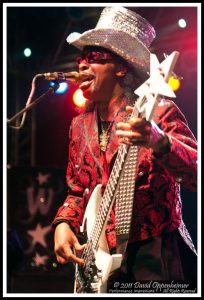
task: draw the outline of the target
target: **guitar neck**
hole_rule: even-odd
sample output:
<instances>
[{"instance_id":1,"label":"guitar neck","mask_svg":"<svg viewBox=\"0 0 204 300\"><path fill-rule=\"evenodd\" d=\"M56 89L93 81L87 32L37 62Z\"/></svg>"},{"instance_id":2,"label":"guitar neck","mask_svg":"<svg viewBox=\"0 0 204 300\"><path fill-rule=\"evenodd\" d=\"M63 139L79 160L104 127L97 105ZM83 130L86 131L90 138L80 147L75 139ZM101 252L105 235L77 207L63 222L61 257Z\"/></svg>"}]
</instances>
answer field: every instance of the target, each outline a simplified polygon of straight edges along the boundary
<instances>
[{"instance_id":1,"label":"guitar neck","mask_svg":"<svg viewBox=\"0 0 204 300\"><path fill-rule=\"evenodd\" d=\"M97 249L98 244L100 237L101 234L107 222L111 208L114 202L121 176L123 169L123 167L127 157L130 150L130 146L125 145L121 144L119 148L115 163L111 172L109 180L104 192L102 199L96 219L93 228L91 235L92 244L94 249Z\"/></svg>"}]
</instances>

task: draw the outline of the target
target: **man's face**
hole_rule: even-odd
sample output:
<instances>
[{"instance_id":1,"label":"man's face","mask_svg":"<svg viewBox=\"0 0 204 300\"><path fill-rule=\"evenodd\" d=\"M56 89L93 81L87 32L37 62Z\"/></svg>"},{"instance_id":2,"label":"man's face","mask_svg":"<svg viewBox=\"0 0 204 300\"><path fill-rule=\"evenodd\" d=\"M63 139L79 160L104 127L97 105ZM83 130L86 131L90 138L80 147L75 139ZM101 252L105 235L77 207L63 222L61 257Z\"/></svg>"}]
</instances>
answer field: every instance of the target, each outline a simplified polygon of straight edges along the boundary
<instances>
[{"instance_id":1,"label":"man's face","mask_svg":"<svg viewBox=\"0 0 204 300\"><path fill-rule=\"evenodd\" d=\"M118 77L116 75L118 63L111 53L104 49L90 49L83 51L81 56L77 58L78 68L79 66L79 72L85 74L90 75L89 79L81 83L79 87L83 92L84 97L92 101L97 101L95 102L103 101L113 96L115 91L115 87L118 81Z\"/></svg>"}]
</instances>

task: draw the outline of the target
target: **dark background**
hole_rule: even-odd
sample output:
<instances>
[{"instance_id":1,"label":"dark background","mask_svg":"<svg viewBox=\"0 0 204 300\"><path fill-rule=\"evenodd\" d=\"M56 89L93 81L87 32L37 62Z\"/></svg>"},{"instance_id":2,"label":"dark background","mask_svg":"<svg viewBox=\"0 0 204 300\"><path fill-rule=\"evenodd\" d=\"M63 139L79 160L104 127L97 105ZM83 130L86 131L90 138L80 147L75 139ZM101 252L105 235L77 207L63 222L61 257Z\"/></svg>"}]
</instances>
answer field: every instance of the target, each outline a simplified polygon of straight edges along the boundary
<instances>
[{"instance_id":1,"label":"dark background","mask_svg":"<svg viewBox=\"0 0 204 300\"><path fill-rule=\"evenodd\" d=\"M54 94L40 103L28 113L24 126L19 132L8 127L7 132L8 200L8 226L15 230L21 241L23 250L28 246L28 230L35 229L37 224L48 226L51 222L59 206L64 200L66 193L65 175L69 140L68 133L71 120L77 113L72 100L72 95L75 88L71 84L69 90L63 95ZM7 7L6 15L7 37L6 43L7 51L7 118L10 118L24 107L31 89L32 78L37 74L46 72L61 71L65 72L77 70L73 61L79 51L65 41L68 34L75 31L81 33L89 29L94 28L103 7L71 7L67 5L63 7L36 7L32 6L24 7ZM156 30L157 36L151 47L151 51L157 54L160 61L164 58L164 53L169 54L175 50L180 52L180 56L174 71L179 76L183 77L180 88L176 93L177 97L174 101L180 107L186 118L193 133L197 136L197 7L151 7L128 7L149 20ZM12 271L10 292L31 292L72 292L71 283L73 279L73 267L69 265L64 267L52 264L56 263L53 251L52 236L51 231L46 237L47 247L42 247L37 251L42 255L48 255L49 259L43 264L38 266L33 263L33 258L37 250L33 246L33 251L24 257L19 266ZM32 222L22 222L28 216L27 203L27 190L32 185L35 190L33 199L38 201L39 189L46 196L50 190L54 191L52 204L46 216L42 215L40 208L32 218ZM197 194L182 190L183 200L184 219L195 243L197 242ZM47 91L50 83L37 80L35 94L35 99ZM50 175L48 182L36 184L36 179L39 173ZM184 17L187 21L187 26L184 30L177 26L177 20ZM25 58L22 51L27 47L31 48L33 55L29 58ZM55 281L55 288L51 283ZM24 206L24 215L21 211ZM57 186L60 185L60 193Z\"/></svg>"}]
</instances>

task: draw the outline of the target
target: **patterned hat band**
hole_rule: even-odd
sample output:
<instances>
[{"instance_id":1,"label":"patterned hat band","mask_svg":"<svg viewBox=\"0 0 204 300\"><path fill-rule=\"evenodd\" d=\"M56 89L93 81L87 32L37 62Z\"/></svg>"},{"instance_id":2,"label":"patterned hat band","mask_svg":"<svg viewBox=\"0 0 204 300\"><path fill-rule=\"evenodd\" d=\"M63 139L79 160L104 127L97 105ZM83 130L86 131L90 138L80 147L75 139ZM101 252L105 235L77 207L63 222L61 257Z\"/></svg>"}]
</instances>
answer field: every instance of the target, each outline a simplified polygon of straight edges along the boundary
<instances>
[{"instance_id":1,"label":"patterned hat band","mask_svg":"<svg viewBox=\"0 0 204 300\"><path fill-rule=\"evenodd\" d=\"M68 42L81 50L86 46L96 46L105 48L115 53L125 59L133 68L141 78L146 77L150 64L150 52L148 49L155 36L155 31L148 21L143 18L139 15L123 7L105 7L102 12L95 28L87 31L82 34L74 32L69 35L67 39Z\"/></svg>"}]
</instances>

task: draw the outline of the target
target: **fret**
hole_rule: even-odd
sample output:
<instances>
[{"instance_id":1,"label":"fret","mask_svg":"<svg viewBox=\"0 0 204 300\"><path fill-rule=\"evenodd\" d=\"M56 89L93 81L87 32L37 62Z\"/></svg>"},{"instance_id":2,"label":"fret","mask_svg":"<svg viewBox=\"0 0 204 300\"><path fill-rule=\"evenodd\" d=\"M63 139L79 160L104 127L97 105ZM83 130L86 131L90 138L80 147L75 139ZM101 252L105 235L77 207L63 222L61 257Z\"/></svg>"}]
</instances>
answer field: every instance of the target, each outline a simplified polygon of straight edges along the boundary
<instances>
[{"instance_id":1,"label":"fret","mask_svg":"<svg viewBox=\"0 0 204 300\"><path fill-rule=\"evenodd\" d=\"M119 159L120 153L119 153L117 157L119 158L115 161L115 162L113 170L117 170L115 171L119 174L121 167ZM112 175L112 172L111 173Z\"/></svg>"},{"instance_id":2,"label":"fret","mask_svg":"<svg viewBox=\"0 0 204 300\"><path fill-rule=\"evenodd\" d=\"M110 184L111 190L114 190L116 184L114 184L114 182L112 178L110 178Z\"/></svg>"},{"instance_id":3,"label":"fret","mask_svg":"<svg viewBox=\"0 0 204 300\"><path fill-rule=\"evenodd\" d=\"M114 181L116 180L117 174L115 169L113 169L113 176L115 180Z\"/></svg>"},{"instance_id":4,"label":"fret","mask_svg":"<svg viewBox=\"0 0 204 300\"><path fill-rule=\"evenodd\" d=\"M111 180L113 180L115 185L117 184L117 176L113 171L113 177L112 175L113 179Z\"/></svg>"},{"instance_id":5,"label":"fret","mask_svg":"<svg viewBox=\"0 0 204 300\"><path fill-rule=\"evenodd\" d=\"M105 198L104 196L103 203L106 210L107 212L108 208L109 202L106 196Z\"/></svg>"},{"instance_id":6,"label":"fret","mask_svg":"<svg viewBox=\"0 0 204 300\"><path fill-rule=\"evenodd\" d=\"M113 196L113 190L111 189L110 184L108 184L106 190L107 197L110 198Z\"/></svg>"},{"instance_id":7,"label":"fret","mask_svg":"<svg viewBox=\"0 0 204 300\"><path fill-rule=\"evenodd\" d=\"M119 177L119 172L117 168L117 167L114 168L114 172L116 175L116 177Z\"/></svg>"}]
</instances>

